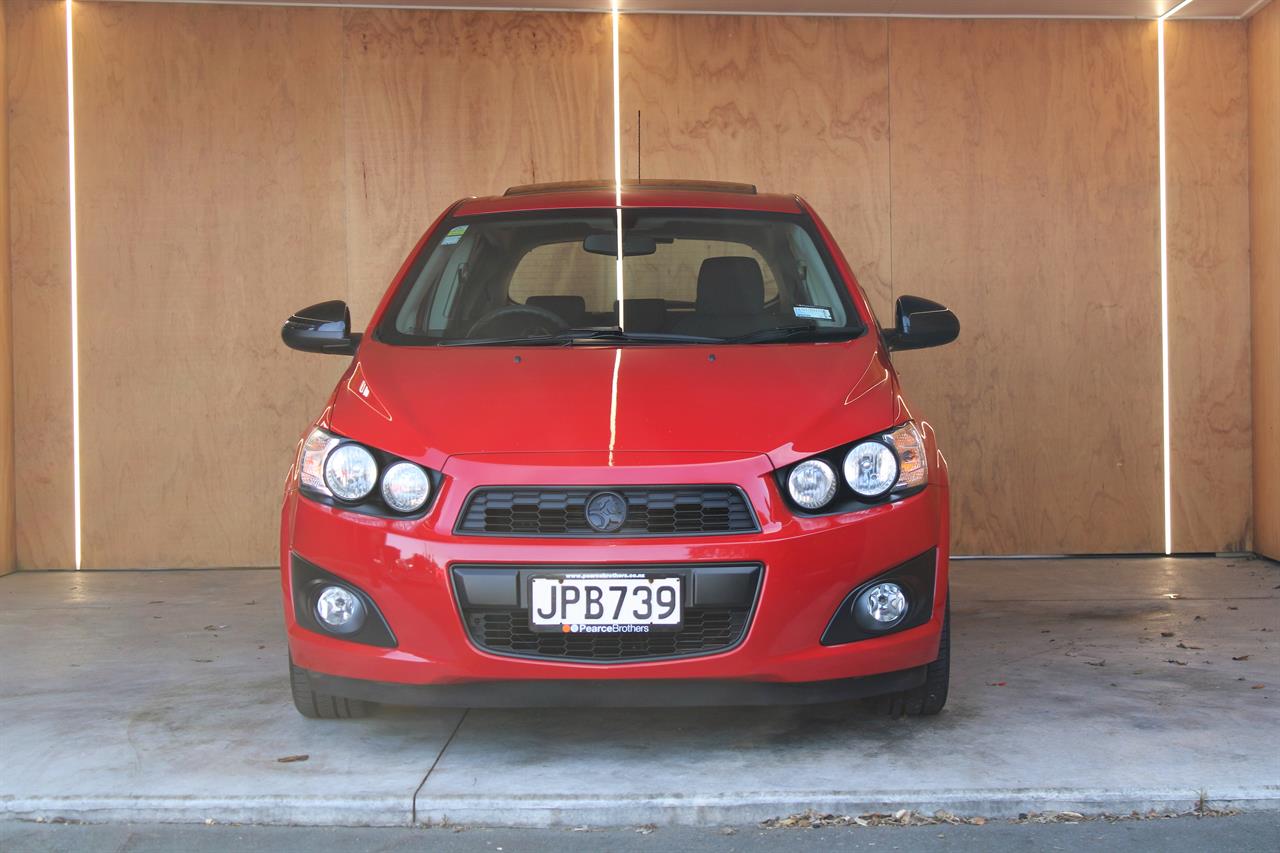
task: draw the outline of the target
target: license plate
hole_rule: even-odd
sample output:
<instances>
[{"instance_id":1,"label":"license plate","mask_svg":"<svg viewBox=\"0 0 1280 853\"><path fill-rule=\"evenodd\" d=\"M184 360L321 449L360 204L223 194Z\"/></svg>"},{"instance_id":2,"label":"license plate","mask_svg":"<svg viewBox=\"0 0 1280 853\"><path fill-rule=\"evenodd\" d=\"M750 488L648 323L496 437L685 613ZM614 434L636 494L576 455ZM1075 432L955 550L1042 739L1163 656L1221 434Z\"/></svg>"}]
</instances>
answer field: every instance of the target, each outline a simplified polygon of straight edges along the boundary
<instances>
[{"instance_id":1,"label":"license plate","mask_svg":"<svg viewBox=\"0 0 1280 853\"><path fill-rule=\"evenodd\" d=\"M682 623L682 599L681 578L623 574L602 574L583 573L530 578L530 627L535 631L573 633L646 633L657 630L670 631L679 629Z\"/></svg>"}]
</instances>

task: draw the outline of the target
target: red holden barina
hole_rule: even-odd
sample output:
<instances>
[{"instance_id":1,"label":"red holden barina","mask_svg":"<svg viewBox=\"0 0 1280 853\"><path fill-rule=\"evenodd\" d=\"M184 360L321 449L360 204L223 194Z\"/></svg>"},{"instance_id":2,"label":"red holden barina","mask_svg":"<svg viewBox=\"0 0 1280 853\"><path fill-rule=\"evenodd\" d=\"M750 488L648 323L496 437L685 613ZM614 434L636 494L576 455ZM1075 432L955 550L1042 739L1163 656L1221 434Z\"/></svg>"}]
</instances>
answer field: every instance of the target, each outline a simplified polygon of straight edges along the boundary
<instances>
[{"instance_id":1,"label":"red holden barina","mask_svg":"<svg viewBox=\"0 0 1280 853\"><path fill-rule=\"evenodd\" d=\"M363 335L352 332L346 305L330 301L300 311L283 326L284 341L294 349L354 356L324 409L302 437L284 494L281 563L293 697L307 717L357 717L377 702L447 706L764 704L878 697L892 714L935 714L945 703L949 681L948 480L933 428L903 397L889 352L944 344L959 334L953 313L917 296L898 298L894 328L880 328L844 256L816 214L796 196L759 194L747 185L652 181L621 188L597 184L540 185L456 203L432 226L396 276Z\"/></svg>"}]
</instances>

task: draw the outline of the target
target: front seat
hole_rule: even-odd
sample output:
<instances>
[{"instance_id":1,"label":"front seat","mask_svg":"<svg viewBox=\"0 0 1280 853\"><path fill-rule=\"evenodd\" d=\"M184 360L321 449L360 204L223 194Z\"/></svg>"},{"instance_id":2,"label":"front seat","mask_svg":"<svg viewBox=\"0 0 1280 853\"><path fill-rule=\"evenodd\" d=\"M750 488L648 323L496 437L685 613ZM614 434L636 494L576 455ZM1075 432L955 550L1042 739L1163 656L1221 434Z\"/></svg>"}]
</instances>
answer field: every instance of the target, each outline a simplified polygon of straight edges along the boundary
<instances>
[{"instance_id":1,"label":"front seat","mask_svg":"<svg viewBox=\"0 0 1280 853\"><path fill-rule=\"evenodd\" d=\"M703 261L699 271L695 309L693 313L682 318L673 326L678 333L718 337L732 337L748 333L768 325L764 313L764 285L762 272L757 260L749 257L726 256L708 258Z\"/></svg>"},{"instance_id":2,"label":"front seat","mask_svg":"<svg viewBox=\"0 0 1280 853\"><path fill-rule=\"evenodd\" d=\"M569 328L581 326L586 312L586 306L584 297L577 295L532 295L525 300L526 305L550 311L560 317Z\"/></svg>"},{"instance_id":3,"label":"front seat","mask_svg":"<svg viewBox=\"0 0 1280 853\"><path fill-rule=\"evenodd\" d=\"M664 299L656 298L627 298L624 304L624 310L625 330L643 333L660 333L665 330L666 322L666 304ZM619 304L615 299L613 309L616 317Z\"/></svg>"}]
</instances>

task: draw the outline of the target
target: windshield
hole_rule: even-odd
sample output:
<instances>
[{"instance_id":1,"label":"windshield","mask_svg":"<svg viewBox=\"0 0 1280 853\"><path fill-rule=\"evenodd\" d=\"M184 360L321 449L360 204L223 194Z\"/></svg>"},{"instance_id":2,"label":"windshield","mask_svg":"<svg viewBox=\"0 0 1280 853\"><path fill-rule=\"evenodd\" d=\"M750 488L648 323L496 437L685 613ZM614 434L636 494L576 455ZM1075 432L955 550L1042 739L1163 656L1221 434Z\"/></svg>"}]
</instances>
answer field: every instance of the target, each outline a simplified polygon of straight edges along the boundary
<instances>
[{"instance_id":1,"label":"windshield","mask_svg":"<svg viewBox=\"0 0 1280 853\"><path fill-rule=\"evenodd\" d=\"M733 343L849 339L865 328L807 216L755 212L634 209L624 212L620 287L616 222L614 210L564 211L455 218L442 226L412 264L377 332L387 343L416 345L563 344L582 342Z\"/></svg>"}]
</instances>

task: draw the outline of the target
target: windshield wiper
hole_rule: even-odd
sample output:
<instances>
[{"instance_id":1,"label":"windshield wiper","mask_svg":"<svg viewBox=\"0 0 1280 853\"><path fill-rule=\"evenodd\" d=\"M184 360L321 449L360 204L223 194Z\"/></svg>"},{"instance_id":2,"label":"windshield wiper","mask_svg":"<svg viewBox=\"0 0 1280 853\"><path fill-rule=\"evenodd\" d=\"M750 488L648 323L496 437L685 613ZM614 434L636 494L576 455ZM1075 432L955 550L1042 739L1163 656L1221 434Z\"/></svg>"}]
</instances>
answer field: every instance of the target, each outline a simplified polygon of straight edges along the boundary
<instances>
[{"instance_id":1,"label":"windshield wiper","mask_svg":"<svg viewBox=\"0 0 1280 853\"><path fill-rule=\"evenodd\" d=\"M486 338L464 338L444 339L437 341L437 346L500 346L504 345L555 346L567 346L573 341L564 339L556 335L539 335L530 337L514 337L504 338L500 337Z\"/></svg>"},{"instance_id":2,"label":"windshield wiper","mask_svg":"<svg viewBox=\"0 0 1280 853\"><path fill-rule=\"evenodd\" d=\"M821 327L811 324L795 325L760 329L741 335L724 339L723 343L762 343L777 342L805 337L811 340L833 340L850 339L856 336L856 330L843 327Z\"/></svg>"},{"instance_id":3,"label":"windshield wiper","mask_svg":"<svg viewBox=\"0 0 1280 853\"><path fill-rule=\"evenodd\" d=\"M624 331L618 327L570 329L557 333L556 337L573 342L637 342L718 343L722 342L722 338L686 334Z\"/></svg>"},{"instance_id":4,"label":"windshield wiper","mask_svg":"<svg viewBox=\"0 0 1280 853\"><path fill-rule=\"evenodd\" d=\"M700 343L721 343L724 339L713 337L667 333L625 332L617 327L599 327L595 328L571 328L549 335L503 338L457 339L441 340L438 345L445 346L557 345L564 346L579 343Z\"/></svg>"}]
</instances>

